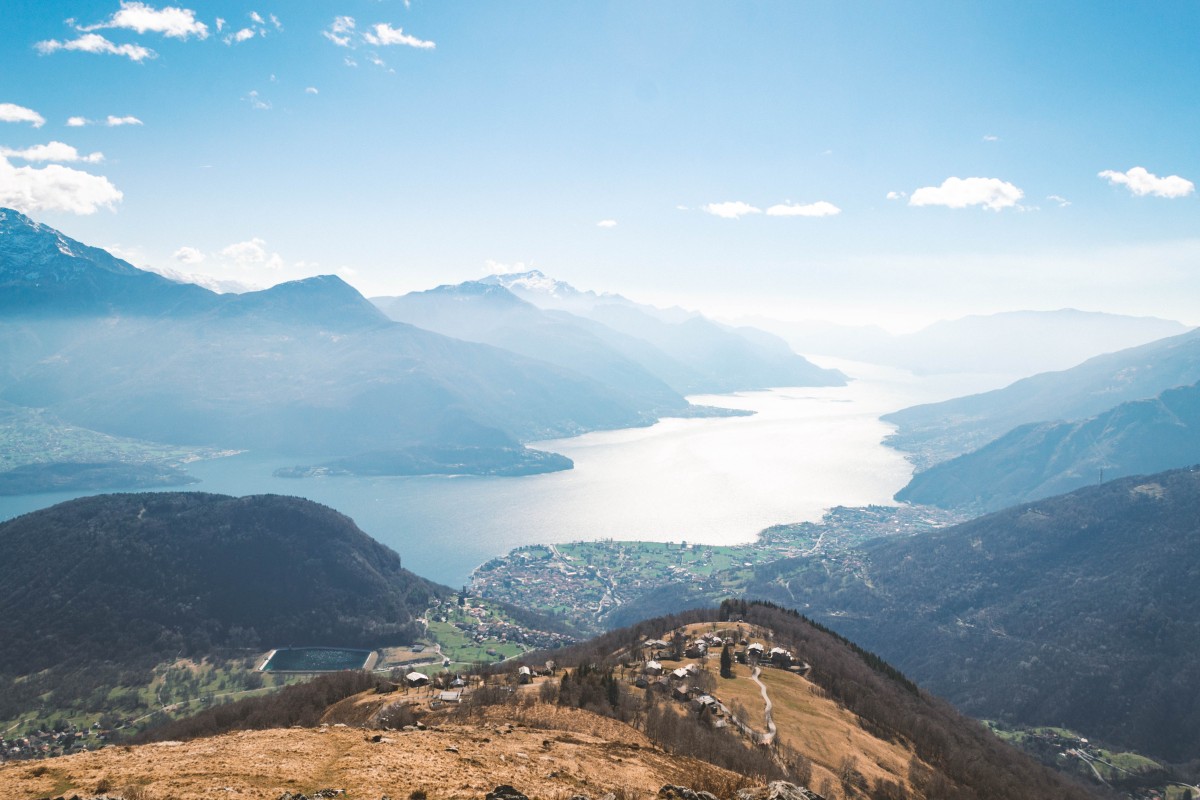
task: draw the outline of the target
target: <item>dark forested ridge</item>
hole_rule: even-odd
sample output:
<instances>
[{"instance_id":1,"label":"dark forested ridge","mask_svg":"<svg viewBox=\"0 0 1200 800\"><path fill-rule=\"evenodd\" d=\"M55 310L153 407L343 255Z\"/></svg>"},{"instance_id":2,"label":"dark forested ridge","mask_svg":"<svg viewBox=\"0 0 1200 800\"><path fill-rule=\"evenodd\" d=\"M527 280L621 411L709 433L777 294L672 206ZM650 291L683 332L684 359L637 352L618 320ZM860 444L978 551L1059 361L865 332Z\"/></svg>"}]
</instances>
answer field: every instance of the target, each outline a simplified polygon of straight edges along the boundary
<instances>
[{"instance_id":1,"label":"dark forested ridge","mask_svg":"<svg viewBox=\"0 0 1200 800\"><path fill-rule=\"evenodd\" d=\"M758 567L746 593L795 606L890 660L927 688L975 716L1029 724L1063 725L1104 741L1177 763L1192 759L1200 749L1200 563L1200 470L1182 469L1146 477L1129 477L992 514L957 526L907 537L876 540L865 548L865 563L858 571L799 557Z\"/></svg>"},{"instance_id":2,"label":"dark forested ridge","mask_svg":"<svg viewBox=\"0 0 1200 800\"><path fill-rule=\"evenodd\" d=\"M195 654L222 647L264 648L282 644L371 646L410 640L419 631L414 619L442 589L403 569L399 555L365 535L349 518L308 500L277 496L232 497L198 493L149 493L99 496L70 501L0 524L0 642L0 674L20 675L64 663L143 662L164 655Z\"/></svg>"}]
</instances>

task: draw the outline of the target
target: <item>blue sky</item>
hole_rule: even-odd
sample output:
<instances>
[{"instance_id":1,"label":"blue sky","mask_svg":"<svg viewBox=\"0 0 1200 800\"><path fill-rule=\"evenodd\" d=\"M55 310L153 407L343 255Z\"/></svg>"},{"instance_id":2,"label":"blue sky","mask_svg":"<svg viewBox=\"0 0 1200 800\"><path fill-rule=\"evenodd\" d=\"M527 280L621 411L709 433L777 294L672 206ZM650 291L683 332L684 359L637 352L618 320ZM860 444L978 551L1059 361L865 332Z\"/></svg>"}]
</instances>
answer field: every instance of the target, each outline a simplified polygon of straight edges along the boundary
<instances>
[{"instance_id":1,"label":"blue sky","mask_svg":"<svg viewBox=\"0 0 1200 800\"><path fill-rule=\"evenodd\" d=\"M884 323L900 330L940 318L1018 308L1075 307L1200 321L1200 230L1194 181L1200 180L1200 3L1172 3L643 3L500 3L352 0L329 2L56 3L10 0L0 43L0 199L78 238L116 251L136 264L264 285L319 273L337 273L368 295L398 293L528 265L578 285L717 313Z\"/></svg>"}]
</instances>

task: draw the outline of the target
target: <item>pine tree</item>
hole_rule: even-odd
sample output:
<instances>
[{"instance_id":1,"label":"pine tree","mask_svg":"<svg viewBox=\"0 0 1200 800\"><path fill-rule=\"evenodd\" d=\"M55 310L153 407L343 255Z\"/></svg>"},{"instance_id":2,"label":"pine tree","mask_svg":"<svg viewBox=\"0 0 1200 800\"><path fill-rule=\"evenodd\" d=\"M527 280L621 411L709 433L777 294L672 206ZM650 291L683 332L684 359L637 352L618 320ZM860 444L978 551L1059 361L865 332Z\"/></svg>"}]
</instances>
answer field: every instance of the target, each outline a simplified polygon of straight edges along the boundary
<instances>
[{"instance_id":1,"label":"pine tree","mask_svg":"<svg viewBox=\"0 0 1200 800\"><path fill-rule=\"evenodd\" d=\"M733 678L733 659L731 645L727 642L723 646L720 658L720 675L724 678Z\"/></svg>"}]
</instances>

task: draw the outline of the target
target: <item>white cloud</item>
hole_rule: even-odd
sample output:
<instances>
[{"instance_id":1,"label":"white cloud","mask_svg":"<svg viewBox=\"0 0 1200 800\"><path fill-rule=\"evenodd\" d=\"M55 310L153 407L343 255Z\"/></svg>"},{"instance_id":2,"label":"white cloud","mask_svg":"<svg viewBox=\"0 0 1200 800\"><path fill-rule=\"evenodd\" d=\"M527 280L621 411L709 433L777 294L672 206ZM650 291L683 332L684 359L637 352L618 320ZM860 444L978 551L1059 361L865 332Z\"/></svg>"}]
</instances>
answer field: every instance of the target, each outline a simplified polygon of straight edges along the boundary
<instances>
[{"instance_id":1,"label":"white cloud","mask_svg":"<svg viewBox=\"0 0 1200 800\"><path fill-rule=\"evenodd\" d=\"M37 112L31 109L11 103L0 103L0 122L27 122L33 125L34 128L41 128L45 123L45 119Z\"/></svg>"},{"instance_id":2,"label":"white cloud","mask_svg":"<svg viewBox=\"0 0 1200 800\"><path fill-rule=\"evenodd\" d=\"M196 19L194 10L168 6L160 10L136 0L122 0L120 9L106 22L79 28L79 30L87 32L96 30L117 28L132 30L140 34L148 32L158 33L171 38L186 39L194 35L200 40L208 37L208 27Z\"/></svg>"},{"instance_id":3,"label":"white cloud","mask_svg":"<svg viewBox=\"0 0 1200 800\"><path fill-rule=\"evenodd\" d=\"M1112 170L1106 170L1099 173L1098 177L1105 178L1113 185L1125 185L1134 195L1141 196L1150 195L1167 198L1180 198L1193 194L1195 187L1194 183L1177 175L1159 177L1140 166L1134 167L1123 173Z\"/></svg>"},{"instance_id":4,"label":"white cloud","mask_svg":"<svg viewBox=\"0 0 1200 800\"><path fill-rule=\"evenodd\" d=\"M277 270L283 268L283 260L278 253L267 253L266 243L263 239L255 237L250 240L229 245L220 251L220 257L241 267L264 266L269 269Z\"/></svg>"},{"instance_id":5,"label":"white cloud","mask_svg":"<svg viewBox=\"0 0 1200 800\"><path fill-rule=\"evenodd\" d=\"M379 23L372 26L373 33L363 33L364 40L373 45L378 46L403 45L421 49L434 49L437 45L432 41L422 40L409 34L405 34L401 28L393 28L387 23Z\"/></svg>"},{"instance_id":6,"label":"white cloud","mask_svg":"<svg viewBox=\"0 0 1200 800\"><path fill-rule=\"evenodd\" d=\"M981 139L985 142L994 142L999 141L999 137L994 135L988 134L990 135L984 135Z\"/></svg>"},{"instance_id":7,"label":"white cloud","mask_svg":"<svg viewBox=\"0 0 1200 800\"><path fill-rule=\"evenodd\" d=\"M107 178L55 164L40 168L12 166L6 158L0 157L0 206L9 206L27 213L46 211L61 211L79 214L91 214L101 207L111 208L124 196Z\"/></svg>"},{"instance_id":8,"label":"white cloud","mask_svg":"<svg viewBox=\"0 0 1200 800\"><path fill-rule=\"evenodd\" d=\"M109 127L116 127L133 125L140 126L144 124L139 118L132 116L124 116L120 117L113 115L108 115L106 119L102 121L96 121L80 116L74 116L69 118L66 123L68 127L82 127L95 124L103 124Z\"/></svg>"},{"instance_id":9,"label":"white cloud","mask_svg":"<svg viewBox=\"0 0 1200 800\"><path fill-rule=\"evenodd\" d=\"M75 162L98 163L104 160L103 153L95 152L85 156L80 154L73 146L57 141L52 141L46 144L37 145L21 150L0 147L0 157L15 158L30 162Z\"/></svg>"},{"instance_id":10,"label":"white cloud","mask_svg":"<svg viewBox=\"0 0 1200 800\"><path fill-rule=\"evenodd\" d=\"M223 18L217 17L216 20L216 28L218 32L222 31L227 21Z\"/></svg>"},{"instance_id":11,"label":"white cloud","mask_svg":"<svg viewBox=\"0 0 1200 800\"><path fill-rule=\"evenodd\" d=\"M355 30L356 23L353 17L347 16L336 16L329 29L322 32L322 35L331 41L336 45L342 47L350 47L352 42L352 36Z\"/></svg>"},{"instance_id":12,"label":"white cloud","mask_svg":"<svg viewBox=\"0 0 1200 800\"><path fill-rule=\"evenodd\" d=\"M596 226L602 228L613 228L617 226L617 220L613 219L605 219L596 223Z\"/></svg>"},{"instance_id":13,"label":"white cloud","mask_svg":"<svg viewBox=\"0 0 1200 800\"><path fill-rule=\"evenodd\" d=\"M305 93L313 95L319 94L319 90L315 87L310 86L305 88Z\"/></svg>"},{"instance_id":14,"label":"white cloud","mask_svg":"<svg viewBox=\"0 0 1200 800\"><path fill-rule=\"evenodd\" d=\"M269 110L273 107L270 102L261 98L260 93L256 90L251 90L245 98L255 110Z\"/></svg>"},{"instance_id":15,"label":"white cloud","mask_svg":"<svg viewBox=\"0 0 1200 800\"><path fill-rule=\"evenodd\" d=\"M909 206L945 206L951 208L963 208L971 206L980 206L997 212L1005 208L1016 206L1019 200L1024 197L1023 191L1011 183L995 178L972 177L964 179L956 177L949 177L938 187L923 187L914 191L909 199Z\"/></svg>"},{"instance_id":16,"label":"white cloud","mask_svg":"<svg viewBox=\"0 0 1200 800\"><path fill-rule=\"evenodd\" d=\"M203 262L206 258L203 252L196 248L188 246L182 246L173 254L173 258L179 262L191 265Z\"/></svg>"},{"instance_id":17,"label":"white cloud","mask_svg":"<svg viewBox=\"0 0 1200 800\"><path fill-rule=\"evenodd\" d=\"M277 31L282 31L283 27L281 22L275 14L270 14L269 19Z\"/></svg>"},{"instance_id":18,"label":"white cloud","mask_svg":"<svg viewBox=\"0 0 1200 800\"><path fill-rule=\"evenodd\" d=\"M139 63L145 60L157 57L157 53L150 49L137 44L125 44L117 45L99 34L87 33L74 40L67 41L49 40L39 42L34 46L43 56L62 50L85 52L96 54L109 54L122 56Z\"/></svg>"},{"instance_id":19,"label":"white cloud","mask_svg":"<svg viewBox=\"0 0 1200 800\"><path fill-rule=\"evenodd\" d=\"M269 32L264 19L257 11L252 11L247 15L253 24L230 33L223 38L223 42L227 45L239 44L258 37L266 37ZM271 20L276 30L282 30L282 26L274 15L271 15Z\"/></svg>"},{"instance_id":20,"label":"white cloud","mask_svg":"<svg viewBox=\"0 0 1200 800\"><path fill-rule=\"evenodd\" d=\"M708 213L720 217L730 219L737 219L745 215L762 213L761 209L741 201L725 201L727 202L709 204L702 206L702 209Z\"/></svg>"},{"instance_id":21,"label":"white cloud","mask_svg":"<svg viewBox=\"0 0 1200 800\"><path fill-rule=\"evenodd\" d=\"M826 201L819 201L809 204L777 204L770 207L765 211L768 216L783 216L822 217L833 216L841 213L841 209Z\"/></svg>"},{"instance_id":22,"label":"white cloud","mask_svg":"<svg viewBox=\"0 0 1200 800\"><path fill-rule=\"evenodd\" d=\"M352 57L347 56L344 60L345 66L353 67L357 67L358 63Z\"/></svg>"},{"instance_id":23,"label":"white cloud","mask_svg":"<svg viewBox=\"0 0 1200 800\"><path fill-rule=\"evenodd\" d=\"M905 192L901 191L889 191L886 195L886 199L890 201L898 200L906 198L909 195Z\"/></svg>"},{"instance_id":24,"label":"white cloud","mask_svg":"<svg viewBox=\"0 0 1200 800\"><path fill-rule=\"evenodd\" d=\"M1046 199L1057 203L1061 207L1067 207L1071 205L1071 201L1070 201L1063 197L1058 195L1049 195Z\"/></svg>"}]
</instances>

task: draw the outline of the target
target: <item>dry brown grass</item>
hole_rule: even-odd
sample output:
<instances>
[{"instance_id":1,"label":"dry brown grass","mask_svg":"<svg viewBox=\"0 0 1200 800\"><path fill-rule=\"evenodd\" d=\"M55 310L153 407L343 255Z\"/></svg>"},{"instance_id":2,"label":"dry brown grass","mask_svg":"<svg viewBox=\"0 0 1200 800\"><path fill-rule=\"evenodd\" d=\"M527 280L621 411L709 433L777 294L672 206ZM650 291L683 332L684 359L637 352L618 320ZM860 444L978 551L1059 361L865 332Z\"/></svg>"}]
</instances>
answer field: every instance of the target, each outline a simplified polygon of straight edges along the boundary
<instances>
[{"instance_id":1,"label":"dry brown grass","mask_svg":"<svg viewBox=\"0 0 1200 800\"><path fill-rule=\"evenodd\" d=\"M793 748L813 761L813 787L827 780L836 785L839 781L837 773L844 759L854 757L858 771L871 783L878 779L898 782L912 790L907 779L912 752L902 745L881 740L861 728L855 715L826 697L821 689L803 677L780 670L764 668L760 677L771 696L779 744ZM757 730L764 730L763 703L758 686L750 679L751 669L744 665L734 665L734 679L720 679L715 693L724 702L738 701L751 712L750 724Z\"/></svg>"},{"instance_id":2,"label":"dry brown grass","mask_svg":"<svg viewBox=\"0 0 1200 800\"><path fill-rule=\"evenodd\" d=\"M355 797L407 797L422 790L430 800L479 797L500 783L509 783L536 799L565 798L580 791L595 797L608 792L625 792L626 798L650 798L663 783L732 785L739 777L700 761L671 756L650 746L641 734L620 723L576 710L535 706L522 712L539 725L561 725L570 732L529 727L518 717L493 708L480 724L409 733L386 732L382 743L369 743L367 731L350 727L249 731L183 743L162 743L130 748L113 748L56 759L49 770L41 772L19 761L0 765L0 782L5 797L38 797L91 792L101 780L118 789L135 786L146 800L208 796L218 790L222 798L276 800L283 791L310 793L320 788L342 788Z\"/></svg>"}]
</instances>

